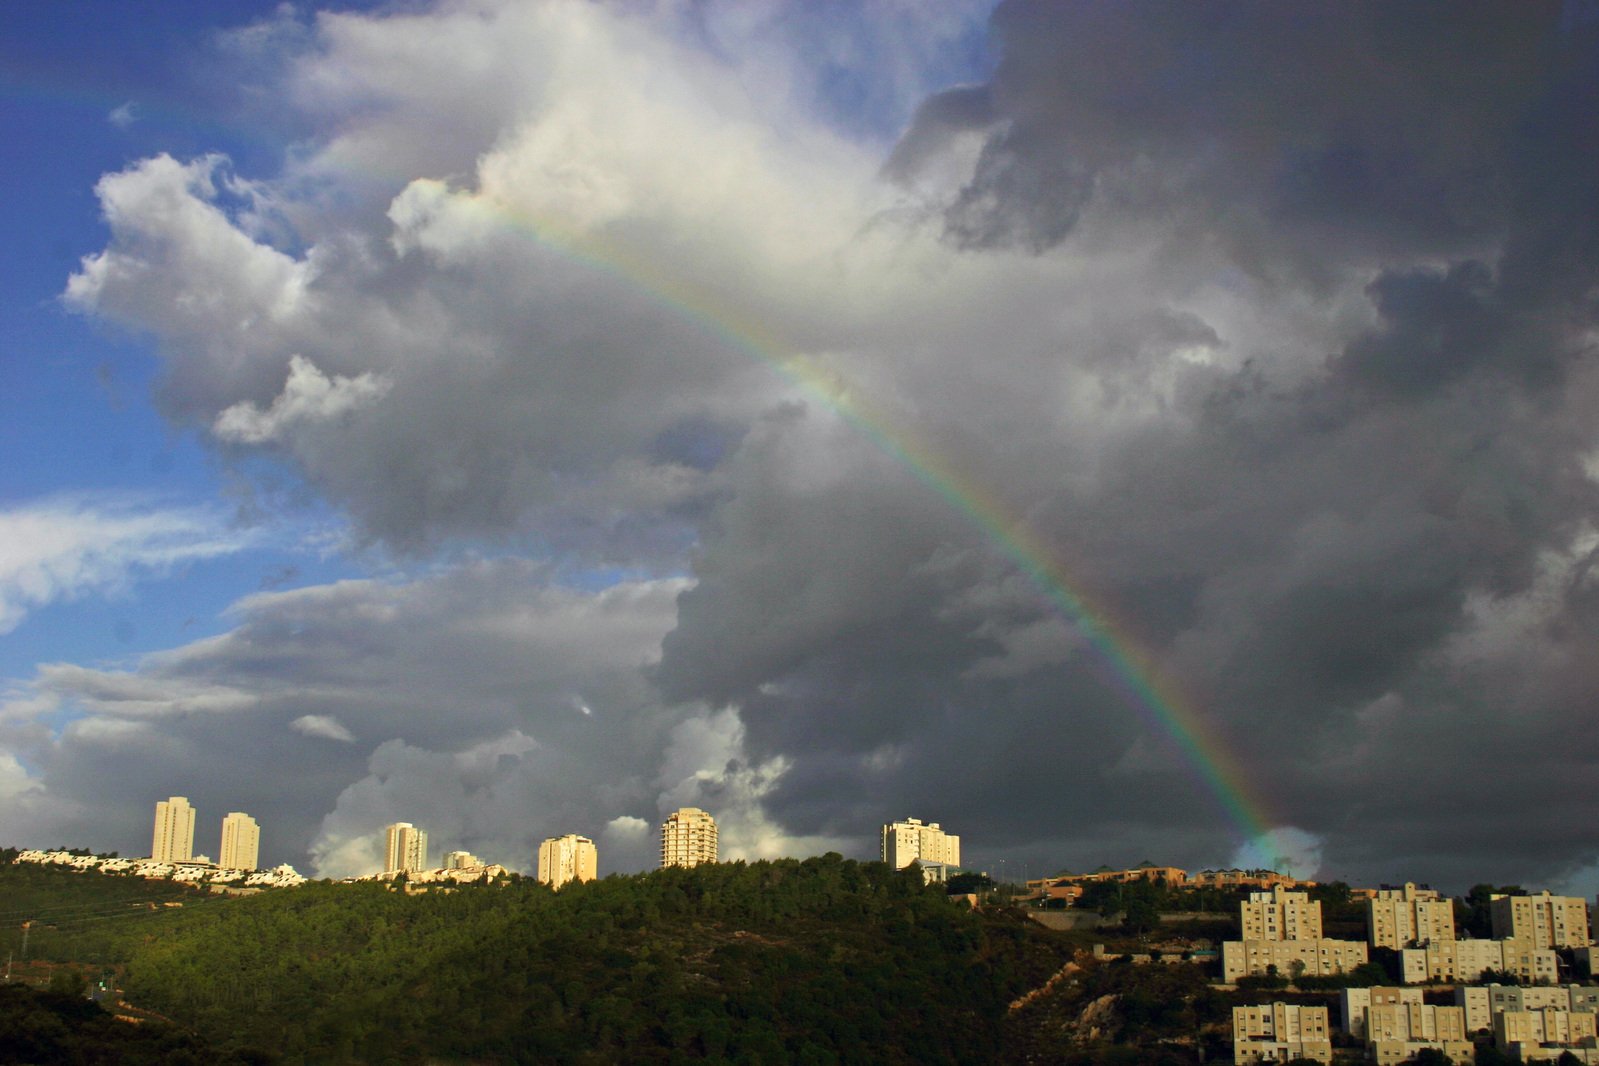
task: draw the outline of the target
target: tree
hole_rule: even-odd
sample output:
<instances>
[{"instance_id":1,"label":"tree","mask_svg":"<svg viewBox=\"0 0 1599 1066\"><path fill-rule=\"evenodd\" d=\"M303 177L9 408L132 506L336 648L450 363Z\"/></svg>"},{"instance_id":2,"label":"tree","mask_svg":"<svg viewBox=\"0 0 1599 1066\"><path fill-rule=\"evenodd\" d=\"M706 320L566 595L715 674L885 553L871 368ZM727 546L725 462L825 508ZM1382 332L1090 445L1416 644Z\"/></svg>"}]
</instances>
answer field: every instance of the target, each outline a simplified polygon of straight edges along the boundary
<instances>
[{"instance_id":1,"label":"tree","mask_svg":"<svg viewBox=\"0 0 1599 1066\"><path fill-rule=\"evenodd\" d=\"M1525 894L1520 886L1503 886L1496 888L1490 884L1473 885L1463 900L1457 901L1456 914L1457 927L1464 933L1479 939L1488 939L1492 937L1491 900L1494 895L1514 895Z\"/></svg>"},{"instance_id":2,"label":"tree","mask_svg":"<svg viewBox=\"0 0 1599 1066\"><path fill-rule=\"evenodd\" d=\"M1138 894L1129 899L1126 904L1123 925L1128 932L1137 935L1149 933L1159 926L1159 914L1155 901L1146 895Z\"/></svg>"},{"instance_id":3,"label":"tree","mask_svg":"<svg viewBox=\"0 0 1599 1066\"><path fill-rule=\"evenodd\" d=\"M969 871L952 876L946 883L947 894L954 895L980 892L994 886L994 881L985 873L973 871Z\"/></svg>"}]
</instances>

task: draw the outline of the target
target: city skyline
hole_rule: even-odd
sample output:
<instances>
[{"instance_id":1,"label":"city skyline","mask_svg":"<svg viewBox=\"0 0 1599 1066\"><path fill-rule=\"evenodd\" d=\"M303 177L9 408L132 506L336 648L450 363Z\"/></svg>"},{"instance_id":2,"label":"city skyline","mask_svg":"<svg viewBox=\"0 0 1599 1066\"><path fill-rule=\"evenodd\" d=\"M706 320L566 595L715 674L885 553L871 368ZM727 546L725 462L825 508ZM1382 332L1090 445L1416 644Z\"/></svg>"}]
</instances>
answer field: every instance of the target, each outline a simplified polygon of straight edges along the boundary
<instances>
[{"instance_id":1,"label":"city skyline","mask_svg":"<svg viewBox=\"0 0 1599 1066\"><path fill-rule=\"evenodd\" d=\"M876 852L875 829L898 812L936 814L962 830L964 864L1017 878L1101 863L1278 869L1353 882L1526 882L1585 897L1599 891L1599 797L1554 794L1599 772L1591 643L1599 627L1599 321L1599 75L1591 62L1599 16L1579 0L1470 9L1242 6L1225 19L1177 6L958 0L931 12L902 5L447 3L16 4L0 52L8 145L0 339L0 841L142 850L151 798L178 788L203 811L246 810L269 830L268 859L331 877L383 863L382 826L424 816L435 844L526 864L541 838L578 828L596 843L602 873L653 868L661 817L684 806L715 812L723 858Z\"/></svg>"}]
</instances>

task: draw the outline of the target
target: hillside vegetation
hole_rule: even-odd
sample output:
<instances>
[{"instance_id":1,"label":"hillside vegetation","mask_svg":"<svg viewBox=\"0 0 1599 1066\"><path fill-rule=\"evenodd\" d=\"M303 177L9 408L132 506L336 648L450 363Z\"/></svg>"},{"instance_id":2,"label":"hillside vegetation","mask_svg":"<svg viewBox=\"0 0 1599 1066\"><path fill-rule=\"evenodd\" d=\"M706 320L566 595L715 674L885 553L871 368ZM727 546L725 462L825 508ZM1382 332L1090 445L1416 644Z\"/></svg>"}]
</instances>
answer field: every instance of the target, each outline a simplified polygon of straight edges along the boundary
<instances>
[{"instance_id":1,"label":"hillside vegetation","mask_svg":"<svg viewBox=\"0 0 1599 1066\"><path fill-rule=\"evenodd\" d=\"M49 952L66 955L92 946L98 960L119 965L128 1001L160 1013L212 1040L272 1049L286 1061L664 1062L710 1060L749 1062L992 1062L1002 1057L1008 1003L1043 982L1072 956L1073 943L1017 918L977 916L921 885L915 874L829 857L668 870L551 890L530 880L408 895L382 884L312 885L243 898L192 903L105 926L92 942L40 937ZM26 871L105 883L116 879L51 871ZM2 886L23 869L9 866Z\"/></svg>"}]
</instances>

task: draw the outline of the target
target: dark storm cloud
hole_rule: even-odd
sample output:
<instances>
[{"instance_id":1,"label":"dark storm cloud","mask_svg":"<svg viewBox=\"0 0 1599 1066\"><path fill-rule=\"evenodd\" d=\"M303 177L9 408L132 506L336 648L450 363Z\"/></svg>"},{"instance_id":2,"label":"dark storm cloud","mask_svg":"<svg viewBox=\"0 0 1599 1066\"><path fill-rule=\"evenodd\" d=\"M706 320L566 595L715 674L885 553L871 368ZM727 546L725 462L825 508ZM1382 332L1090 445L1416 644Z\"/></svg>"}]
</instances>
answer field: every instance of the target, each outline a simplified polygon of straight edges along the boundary
<instances>
[{"instance_id":1,"label":"dark storm cloud","mask_svg":"<svg viewBox=\"0 0 1599 1066\"><path fill-rule=\"evenodd\" d=\"M1599 851L1592 806L1570 788L1599 767L1599 752L1579 740L1555 766L1541 746L1583 732L1597 689L1578 648L1593 635L1591 553L1595 514L1594 434L1599 112L1592 26L1563 32L1556 6L1077 5L1006 3L993 19L1004 52L992 83L930 98L888 163L887 174L912 186L977 130L986 138L941 215L945 238L968 254L1067 255L1150 243L1172 249L1172 268L1150 270L1147 311L1063 341L1059 359L1093 369L1106 395L1148 395L1175 348L1196 346L1242 357L1189 369L1161 416L1117 437L1097 458L1097 477L1062 491L1028 467L1008 468L1021 510L1073 549L1074 576L1130 615L1159 661L1202 701L1283 819L1329 837L1329 859L1345 876L1465 878L1493 870L1554 878ZM911 595L937 546L985 552L975 531L930 527L911 488L878 487L869 506L835 493L836 514L768 479L726 506L771 514L754 540L746 517L711 536L661 669L676 693L741 702L754 745L790 754L796 764L768 801L777 816L816 827L884 808L940 812L997 846L1049 835L1032 815L1043 806L1163 842L1177 861L1218 861L1216 837L1180 842L1197 796L1176 758L1116 759L1141 728L1081 654L1025 672L1001 688L971 672L996 633L946 609L976 577L948 574L930 603ZM1217 281L1253 302L1367 305L1317 351L1298 336L1248 337L1158 301ZM814 528L850 545L848 588L820 589L839 570L807 545ZM1137 355L1156 322L1186 320L1188 333ZM1002 341L986 368L1014 391L1027 382L1007 375ZM802 634L774 656L773 634Z\"/></svg>"}]
</instances>

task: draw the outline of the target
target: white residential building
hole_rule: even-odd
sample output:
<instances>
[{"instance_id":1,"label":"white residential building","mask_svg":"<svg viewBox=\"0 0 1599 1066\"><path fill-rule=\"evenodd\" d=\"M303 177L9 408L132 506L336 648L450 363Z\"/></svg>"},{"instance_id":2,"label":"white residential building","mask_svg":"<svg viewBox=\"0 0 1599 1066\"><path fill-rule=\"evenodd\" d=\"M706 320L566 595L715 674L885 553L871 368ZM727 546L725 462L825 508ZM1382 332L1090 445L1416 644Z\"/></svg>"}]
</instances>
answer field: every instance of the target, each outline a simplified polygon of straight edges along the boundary
<instances>
[{"instance_id":1,"label":"white residential building","mask_svg":"<svg viewBox=\"0 0 1599 1066\"><path fill-rule=\"evenodd\" d=\"M1252 892L1240 906L1241 939L1245 941L1275 941L1318 940L1322 938L1322 915L1320 902L1310 900L1306 892L1288 890L1280 884L1266 891Z\"/></svg>"},{"instance_id":2,"label":"white residential building","mask_svg":"<svg viewBox=\"0 0 1599 1066\"><path fill-rule=\"evenodd\" d=\"M409 823L399 822L385 828L385 873L392 874L401 872L416 873L427 869L427 836L425 831Z\"/></svg>"},{"instance_id":3,"label":"white residential building","mask_svg":"<svg viewBox=\"0 0 1599 1066\"><path fill-rule=\"evenodd\" d=\"M1599 1012L1599 987L1575 985L1544 987L1531 987L1492 984L1485 986L1456 987L1455 1002L1465 1010L1467 1030L1471 1032L1492 1030L1494 1013L1506 1011L1554 1010L1594 1014Z\"/></svg>"},{"instance_id":4,"label":"white residential building","mask_svg":"<svg viewBox=\"0 0 1599 1066\"><path fill-rule=\"evenodd\" d=\"M661 829L661 867L676 866L690 867L705 863L718 862L718 828L713 817L702 809L687 807L673 812L664 822Z\"/></svg>"},{"instance_id":5,"label":"white residential building","mask_svg":"<svg viewBox=\"0 0 1599 1066\"><path fill-rule=\"evenodd\" d=\"M1466 940L1434 941L1419 947L1402 949L1400 953L1402 980L1408 984L1420 984L1428 981L1447 982L1476 982L1486 970L1504 971L1515 975L1518 979L1535 984L1552 984L1559 980L1557 955L1552 949L1536 947L1526 941L1508 940Z\"/></svg>"},{"instance_id":6,"label":"white residential building","mask_svg":"<svg viewBox=\"0 0 1599 1066\"><path fill-rule=\"evenodd\" d=\"M1345 988L1340 995L1344 1030L1357 1038L1365 1039L1367 1035L1366 1024L1367 1013L1374 1006L1384 1006L1398 1004L1423 1004L1423 993L1419 987L1373 986Z\"/></svg>"},{"instance_id":7,"label":"white residential building","mask_svg":"<svg viewBox=\"0 0 1599 1066\"><path fill-rule=\"evenodd\" d=\"M938 823L923 823L920 819L909 818L884 825L881 831L881 859L896 869L904 868L914 861L946 864L955 867L960 866L960 837L943 831Z\"/></svg>"},{"instance_id":8,"label":"white residential building","mask_svg":"<svg viewBox=\"0 0 1599 1066\"><path fill-rule=\"evenodd\" d=\"M1380 889L1368 902L1368 939L1371 946L1399 950L1419 942L1452 941L1456 937L1452 901L1440 898L1435 890L1417 888L1413 883L1407 883L1400 889Z\"/></svg>"},{"instance_id":9,"label":"white residential building","mask_svg":"<svg viewBox=\"0 0 1599 1066\"><path fill-rule=\"evenodd\" d=\"M1292 979L1302 976L1326 976L1349 972L1368 961L1368 949L1364 942L1318 939L1289 941L1273 940L1225 941L1222 945L1223 981L1233 983L1244 976L1261 976L1273 973Z\"/></svg>"},{"instance_id":10,"label":"white residential building","mask_svg":"<svg viewBox=\"0 0 1599 1066\"><path fill-rule=\"evenodd\" d=\"M1580 1062L1599 1064L1599 1016L1592 1013L1544 1009L1495 1011L1493 1022L1494 1043L1499 1049L1524 1062L1555 1061L1568 1052Z\"/></svg>"},{"instance_id":11,"label":"white residential building","mask_svg":"<svg viewBox=\"0 0 1599 1066\"><path fill-rule=\"evenodd\" d=\"M1371 1058L1381 1066L1390 1066L1410 1060L1421 1050L1429 1048L1441 1051L1456 1062L1468 1062L1475 1051L1467 1035L1466 1012L1462 1006L1437 1006L1424 1003L1420 988L1378 987L1345 989L1342 994L1344 1025L1348 1031L1366 1041Z\"/></svg>"},{"instance_id":12,"label":"white residential building","mask_svg":"<svg viewBox=\"0 0 1599 1066\"><path fill-rule=\"evenodd\" d=\"M185 797L173 796L156 804L151 855L151 860L158 863L187 862L192 858L195 811Z\"/></svg>"},{"instance_id":13,"label":"white residential building","mask_svg":"<svg viewBox=\"0 0 1599 1066\"><path fill-rule=\"evenodd\" d=\"M597 875L597 852L594 842L588 838L574 834L569 834L559 837L546 839L541 845L537 857L538 879L556 889L571 881L585 882L594 880Z\"/></svg>"},{"instance_id":14,"label":"white residential building","mask_svg":"<svg viewBox=\"0 0 1599 1066\"><path fill-rule=\"evenodd\" d=\"M1302 1006L1276 1002L1262 1005L1233 1007L1234 1063L1239 1064L1286 1061L1296 1058L1308 1058L1330 1064L1332 1053L1327 1008L1322 1006Z\"/></svg>"},{"instance_id":15,"label":"white residential building","mask_svg":"<svg viewBox=\"0 0 1599 1066\"><path fill-rule=\"evenodd\" d=\"M223 820L219 853L219 867L228 870L255 871L259 865L259 826L255 819L243 812L229 812Z\"/></svg>"},{"instance_id":16,"label":"white residential building","mask_svg":"<svg viewBox=\"0 0 1599 1066\"><path fill-rule=\"evenodd\" d=\"M1546 891L1535 895L1493 895L1489 901L1493 934L1496 939L1521 940L1541 948L1576 948L1591 944L1590 927L1586 901L1580 897L1553 896Z\"/></svg>"}]
</instances>

